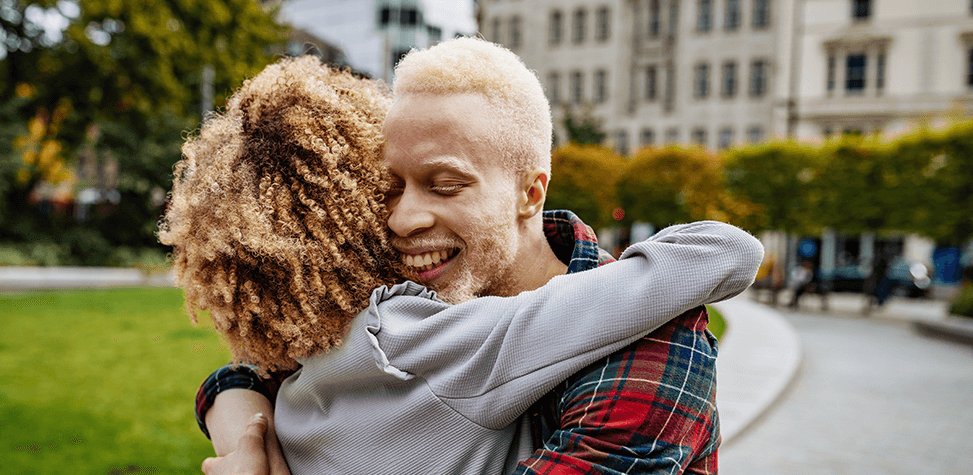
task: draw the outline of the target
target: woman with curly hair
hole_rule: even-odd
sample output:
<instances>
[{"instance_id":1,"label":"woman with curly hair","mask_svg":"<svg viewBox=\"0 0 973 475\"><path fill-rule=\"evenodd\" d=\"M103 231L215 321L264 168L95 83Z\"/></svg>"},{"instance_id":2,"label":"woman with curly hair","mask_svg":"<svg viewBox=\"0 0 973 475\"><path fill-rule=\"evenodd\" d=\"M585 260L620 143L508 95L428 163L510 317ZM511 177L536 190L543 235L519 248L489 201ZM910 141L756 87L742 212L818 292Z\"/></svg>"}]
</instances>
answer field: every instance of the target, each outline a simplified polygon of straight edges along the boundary
<instances>
[{"instance_id":1,"label":"woman with curly hair","mask_svg":"<svg viewBox=\"0 0 973 475\"><path fill-rule=\"evenodd\" d=\"M687 309L739 293L751 283L762 253L756 240L741 230L715 222L670 227L627 250L617 264L555 278L541 288L511 297L482 297L452 306L421 285L404 280L402 259L389 246L383 197L387 184L381 156L381 124L390 101L384 87L320 65L314 58L284 60L265 69L231 97L225 112L205 122L198 137L188 140L176 168L171 204L160 226L160 240L172 246L178 284L184 288L190 314L207 309L236 359L269 371L298 369L280 386L273 422L291 470L300 473L501 473L532 450L518 419L528 407L570 375L647 334ZM699 289L661 293L672 274L685 271L684 256L693 256L707 272ZM728 255L739 257L732 265L719 262ZM613 292L589 292L592 288L608 286Z\"/></svg>"}]
</instances>

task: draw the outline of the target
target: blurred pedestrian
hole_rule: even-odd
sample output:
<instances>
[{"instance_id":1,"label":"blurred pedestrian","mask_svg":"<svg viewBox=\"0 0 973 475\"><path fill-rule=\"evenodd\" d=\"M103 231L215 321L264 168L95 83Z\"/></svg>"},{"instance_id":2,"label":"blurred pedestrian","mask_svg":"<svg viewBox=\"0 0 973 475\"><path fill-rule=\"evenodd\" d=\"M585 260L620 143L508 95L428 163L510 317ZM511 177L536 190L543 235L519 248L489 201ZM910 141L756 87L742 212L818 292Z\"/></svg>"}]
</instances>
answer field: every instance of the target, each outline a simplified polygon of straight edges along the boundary
<instances>
[{"instance_id":1,"label":"blurred pedestrian","mask_svg":"<svg viewBox=\"0 0 973 475\"><path fill-rule=\"evenodd\" d=\"M806 292L814 290L813 284L815 280L815 271L814 264L809 260L803 260L800 264L791 271L790 278L790 286L793 291L791 302L787 306L794 309L798 308L800 299Z\"/></svg>"}]
</instances>

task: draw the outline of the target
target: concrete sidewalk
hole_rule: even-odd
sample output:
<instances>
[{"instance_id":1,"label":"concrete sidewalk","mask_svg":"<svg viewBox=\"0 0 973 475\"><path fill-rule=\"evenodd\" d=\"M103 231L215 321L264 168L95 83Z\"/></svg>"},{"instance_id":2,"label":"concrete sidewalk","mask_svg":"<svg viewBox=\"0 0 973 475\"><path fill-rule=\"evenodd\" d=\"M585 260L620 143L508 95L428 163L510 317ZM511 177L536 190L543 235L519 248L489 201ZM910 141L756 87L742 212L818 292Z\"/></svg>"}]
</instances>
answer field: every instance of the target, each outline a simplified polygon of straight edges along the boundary
<instances>
[{"instance_id":1,"label":"concrete sidewalk","mask_svg":"<svg viewBox=\"0 0 973 475\"><path fill-rule=\"evenodd\" d=\"M16 291L66 289L80 289L126 287L172 287L174 283L173 272L161 273L148 273L138 269L130 268L82 267L0 267L0 291Z\"/></svg>"},{"instance_id":2,"label":"concrete sidewalk","mask_svg":"<svg viewBox=\"0 0 973 475\"><path fill-rule=\"evenodd\" d=\"M724 446L732 441L763 414L777 399L793 380L800 366L802 357L800 341L792 326L784 320L776 309L755 302L745 294L714 305L723 315L727 323L727 330L720 342L717 364L717 405L720 412L720 423Z\"/></svg>"}]
</instances>

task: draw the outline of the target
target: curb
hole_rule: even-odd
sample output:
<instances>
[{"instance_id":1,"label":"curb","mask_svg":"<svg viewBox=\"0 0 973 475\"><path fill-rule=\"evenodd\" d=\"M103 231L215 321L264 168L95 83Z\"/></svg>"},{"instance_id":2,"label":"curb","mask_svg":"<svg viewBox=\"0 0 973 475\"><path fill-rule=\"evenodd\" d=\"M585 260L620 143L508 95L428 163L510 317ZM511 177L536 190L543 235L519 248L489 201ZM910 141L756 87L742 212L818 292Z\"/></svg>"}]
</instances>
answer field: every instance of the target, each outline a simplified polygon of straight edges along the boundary
<instances>
[{"instance_id":1,"label":"curb","mask_svg":"<svg viewBox=\"0 0 973 475\"><path fill-rule=\"evenodd\" d=\"M774 309L754 302L745 296L740 296L714 305L723 315L727 323L727 329L720 346L717 368L718 387L717 396L723 447L727 446L764 414L773 405L795 380L803 359L799 337L791 325Z\"/></svg>"},{"instance_id":2,"label":"curb","mask_svg":"<svg viewBox=\"0 0 973 475\"><path fill-rule=\"evenodd\" d=\"M0 267L0 291L20 291L74 289L94 289L124 287L174 287L174 275L172 271L165 273L150 273L134 268L80 267Z\"/></svg>"},{"instance_id":3,"label":"curb","mask_svg":"<svg viewBox=\"0 0 973 475\"><path fill-rule=\"evenodd\" d=\"M913 326L921 333L948 340L969 345L973 345L973 319L966 317L949 317L944 320L936 321L925 321L919 320L913 321Z\"/></svg>"}]
</instances>

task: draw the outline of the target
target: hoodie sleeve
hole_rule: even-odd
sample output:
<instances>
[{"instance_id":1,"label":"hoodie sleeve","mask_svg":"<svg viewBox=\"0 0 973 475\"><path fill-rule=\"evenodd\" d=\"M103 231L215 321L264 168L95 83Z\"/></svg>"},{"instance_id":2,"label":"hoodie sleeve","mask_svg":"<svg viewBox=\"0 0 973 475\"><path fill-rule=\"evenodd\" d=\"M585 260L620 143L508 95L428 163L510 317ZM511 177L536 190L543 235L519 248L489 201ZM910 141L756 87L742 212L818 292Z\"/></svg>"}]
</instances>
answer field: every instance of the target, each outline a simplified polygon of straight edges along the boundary
<instances>
[{"instance_id":1,"label":"hoodie sleeve","mask_svg":"<svg viewBox=\"0 0 973 475\"><path fill-rule=\"evenodd\" d=\"M374 294L367 323L376 361L386 372L401 378L423 377L434 394L450 407L482 426L495 429L506 426L559 383L586 366L622 348L693 307L729 298L745 290L753 281L764 252L760 242L746 232L728 224L708 221L668 227L649 239L629 247L618 262L589 271L556 277L541 288L511 297L482 297L456 306L437 301L429 291L411 292L403 284Z\"/></svg>"}]
</instances>

